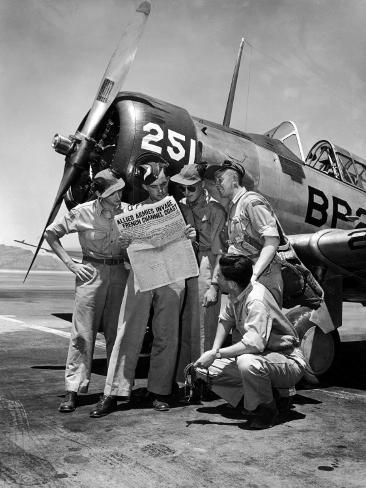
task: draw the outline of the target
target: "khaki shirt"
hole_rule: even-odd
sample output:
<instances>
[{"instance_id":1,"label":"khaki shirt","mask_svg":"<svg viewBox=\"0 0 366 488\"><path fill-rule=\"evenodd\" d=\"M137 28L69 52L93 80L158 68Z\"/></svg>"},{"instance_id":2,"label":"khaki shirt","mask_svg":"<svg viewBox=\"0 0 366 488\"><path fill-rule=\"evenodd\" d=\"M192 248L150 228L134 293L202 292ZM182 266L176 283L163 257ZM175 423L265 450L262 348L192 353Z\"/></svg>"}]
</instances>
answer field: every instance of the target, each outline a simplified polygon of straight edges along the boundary
<instances>
[{"instance_id":1,"label":"khaki shirt","mask_svg":"<svg viewBox=\"0 0 366 488\"><path fill-rule=\"evenodd\" d=\"M246 196L247 190L243 187L235 196L232 200L229 207L228 218L229 253L242 254L246 256L258 256L260 252L257 248L264 244L264 237L280 237L277 228L276 219L271 208L253 194Z\"/></svg>"},{"instance_id":2,"label":"khaki shirt","mask_svg":"<svg viewBox=\"0 0 366 488\"><path fill-rule=\"evenodd\" d=\"M187 223L191 225L196 229L198 237L198 251L203 252L211 251L215 256L221 253L225 245L225 239L224 235L226 224L226 212L222 205L212 198L209 198L204 192L193 204L188 204L185 198L179 202L182 213Z\"/></svg>"},{"instance_id":3,"label":"khaki shirt","mask_svg":"<svg viewBox=\"0 0 366 488\"><path fill-rule=\"evenodd\" d=\"M94 200L78 205L74 208L57 223L53 223L47 227L47 231L50 231L61 239L64 235L77 232L80 244L83 254L89 256L97 258L105 258L110 257L117 258L126 257L126 252L122 250L118 240L119 232L114 220L114 216L123 211L128 205L122 202L120 208L113 213L103 208L99 200Z\"/></svg>"},{"instance_id":4,"label":"khaki shirt","mask_svg":"<svg viewBox=\"0 0 366 488\"><path fill-rule=\"evenodd\" d=\"M292 325L282 312L280 308L270 292L261 284L256 282L253 287L249 285L238 297L234 298L229 297L226 307L220 314L219 319L219 323L223 324L226 330L231 328L233 343L241 342L245 346L245 350L244 354L260 354L265 351L276 351L294 359L302 366L306 365L304 357L299 347L299 339L296 331Z\"/></svg>"}]
</instances>

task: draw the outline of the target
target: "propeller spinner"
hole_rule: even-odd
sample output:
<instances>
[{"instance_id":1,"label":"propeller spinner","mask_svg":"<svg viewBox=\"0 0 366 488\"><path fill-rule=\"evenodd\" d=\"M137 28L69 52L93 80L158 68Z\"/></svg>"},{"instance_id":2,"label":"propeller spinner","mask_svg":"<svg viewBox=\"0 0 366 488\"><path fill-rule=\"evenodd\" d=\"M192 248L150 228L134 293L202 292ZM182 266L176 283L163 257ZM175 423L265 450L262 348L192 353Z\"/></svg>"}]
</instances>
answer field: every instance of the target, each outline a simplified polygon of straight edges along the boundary
<instances>
[{"instance_id":1,"label":"propeller spinner","mask_svg":"<svg viewBox=\"0 0 366 488\"><path fill-rule=\"evenodd\" d=\"M101 121L120 90L134 59L139 41L142 35L149 14L151 6L149 1L144 1L139 5L131 22L123 33L115 51L112 56L102 79L92 106L85 121L76 133L68 138L56 134L53 140L52 145L56 151L66 156L66 161L63 175L53 204L34 255L26 274L24 281L27 277L42 245L44 239L43 235L48 225L53 222L61 206L64 195L83 170L88 169L91 153L96 146L96 142L93 137Z\"/></svg>"}]
</instances>

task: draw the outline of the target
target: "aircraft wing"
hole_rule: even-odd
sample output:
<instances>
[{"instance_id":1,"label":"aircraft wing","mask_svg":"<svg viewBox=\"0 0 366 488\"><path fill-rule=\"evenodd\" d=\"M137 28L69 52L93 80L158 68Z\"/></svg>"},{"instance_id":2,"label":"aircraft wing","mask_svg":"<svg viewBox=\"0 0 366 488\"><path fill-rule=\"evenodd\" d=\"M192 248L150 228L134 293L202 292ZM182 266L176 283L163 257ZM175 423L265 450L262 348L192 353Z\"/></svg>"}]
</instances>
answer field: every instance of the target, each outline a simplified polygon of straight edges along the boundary
<instances>
[{"instance_id":1,"label":"aircraft wing","mask_svg":"<svg viewBox=\"0 0 366 488\"><path fill-rule=\"evenodd\" d=\"M73 249L66 249L67 252L75 262L81 263L82 261L82 252L81 250ZM38 247L35 244L29 243L24 240L20 241L21 240L15 240L13 241L29 247L36 248ZM40 247L40 249L47 252L48 253L55 255L55 253L50 249L44 247Z\"/></svg>"},{"instance_id":2,"label":"aircraft wing","mask_svg":"<svg viewBox=\"0 0 366 488\"><path fill-rule=\"evenodd\" d=\"M289 239L301 260L312 269L316 268L332 272L333 276L343 277L343 300L348 301L366 302L366 228L351 229L353 230L331 229L326 229L310 234L302 234L289 236Z\"/></svg>"}]
</instances>

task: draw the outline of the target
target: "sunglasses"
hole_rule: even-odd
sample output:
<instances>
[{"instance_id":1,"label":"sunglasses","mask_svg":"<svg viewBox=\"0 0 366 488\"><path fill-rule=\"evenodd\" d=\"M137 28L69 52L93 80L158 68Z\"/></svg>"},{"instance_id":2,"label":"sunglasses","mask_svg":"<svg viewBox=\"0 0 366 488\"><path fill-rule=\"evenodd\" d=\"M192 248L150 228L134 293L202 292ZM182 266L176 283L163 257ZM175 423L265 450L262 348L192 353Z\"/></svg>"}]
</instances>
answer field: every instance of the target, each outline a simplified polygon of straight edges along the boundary
<instances>
[{"instance_id":1,"label":"sunglasses","mask_svg":"<svg viewBox=\"0 0 366 488\"><path fill-rule=\"evenodd\" d=\"M185 192L187 190L188 192L192 192L192 193L196 191L197 190L197 186L195 185L191 185L187 186L183 185L179 185L180 190L183 192Z\"/></svg>"}]
</instances>

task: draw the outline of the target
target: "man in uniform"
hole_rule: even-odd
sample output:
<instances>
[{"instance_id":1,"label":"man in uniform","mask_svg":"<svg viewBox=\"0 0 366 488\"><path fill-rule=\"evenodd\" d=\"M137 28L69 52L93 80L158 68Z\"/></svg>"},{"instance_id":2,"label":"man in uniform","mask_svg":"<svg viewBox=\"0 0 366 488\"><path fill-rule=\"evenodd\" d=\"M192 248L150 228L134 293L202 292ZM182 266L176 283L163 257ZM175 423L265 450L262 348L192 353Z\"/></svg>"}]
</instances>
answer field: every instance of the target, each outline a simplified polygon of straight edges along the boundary
<instances>
[{"instance_id":1,"label":"man in uniform","mask_svg":"<svg viewBox=\"0 0 366 488\"><path fill-rule=\"evenodd\" d=\"M90 417L100 417L109 413L115 409L117 404L117 397L124 397L124 401L129 401L134 381L135 372L149 317L151 306L153 306L152 331L154 336L150 358L150 367L148 377L148 390L152 407L159 412L169 410L169 396L172 392L177 356L178 347L180 314L183 301L185 284L183 280L148 291L140 292L137 287L132 269L127 283L126 291L122 304L117 337L108 370L104 393L100 401L90 413ZM140 169L140 176L143 188L149 195L148 199L137 205L157 203L168 195L168 188L169 178L166 174L167 163L159 156L147 153L139 157L136 162L136 167ZM186 236L193 239L195 234L193 229L187 226L186 231Z\"/></svg>"},{"instance_id":2,"label":"man in uniform","mask_svg":"<svg viewBox=\"0 0 366 488\"><path fill-rule=\"evenodd\" d=\"M70 412L76 409L77 392L85 393L88 391L95 340L98 330L103 330L106 341L107 359L109 360L116 335L120 308L128 274L124 264L125 254L119 241L119 233L113 217L121 211L121 203L122 189L125 185L123 179L118 177L108 168L96 174L93 182L98 198L75 207L61 220L48 226L45 233L45 238L54 252L76 276L75 300L70 343L66 365L65 377L66 395L59 408L59 412ZM60 240L64 235L77 232L83 255L82 264L74 262L62 246Z\"/></svg>"},{"instance_id":3,"label":"man in uniform","mask_svg":"<svg viewBox=\"0 0 366 488\"><path fill-rule=\"evenodd\" d=\"M215 174L216 185L222 197L229 197L231 201L228 210L228 221L229 253L240 254L251 258L253 265L252 283L259 281L273 294L278 304L282 307L283 286L280 261L275 256L280 243L280 239L275 216L272 209L266 200L260 195L254 192L248 192L242 183L245 172L244 167L238 162L231 160L225 160Z\"/></svg>"},{"instance_id":4,"label":"man in uniform","mask_svg":"<svg viewBox=\"0 0 366 488\"><path fill-rule=\"evenodd\" d=\"M248 422L251 429L261 429L270 427L275 424L278 418L278 409L273 394L273 388L287 390L300 380L307 364L299 347L299 339L295 330L283 313L273 296L258 280L251 283L252 275L252 261L243 256L225 254L220 259L219 283L222 289L230 294L225 310L220 314L216 336L212 349L204 352L195 363L199 377L208 382L212 390L235 407L244 394L244 408L248 414L253 414ZM232 331L233 346L222 347L225 338Z\"/></svg>"},{"instance_id":5,"label":"man in uniform","mask_svg":"<svg viewBox=\"0 0 366 488\"><path fill-rule=\"evenodd\" d=\"M204 351L212 347L216 332L218 316L220 311L221 297L215 273L218 268L218 258L222 252L223 242L223 232L226 222L226 211L218 201L210 196L205 190L204 165L190 164L183 167L179 174L174 175L170 180L179 185L184 197L180 202L180 207L187 223L196 229L196 253L199 266L199 276L187 279L187 286L185 302L182 320L182 326L180 356L177 372L177 379L182 381L184 367L195 359ZM206 307L208 295L210 306Z\"/></svg>"}]
</instances>

